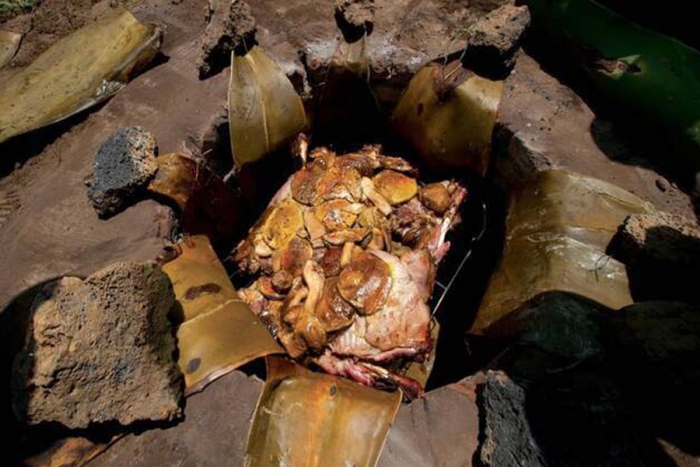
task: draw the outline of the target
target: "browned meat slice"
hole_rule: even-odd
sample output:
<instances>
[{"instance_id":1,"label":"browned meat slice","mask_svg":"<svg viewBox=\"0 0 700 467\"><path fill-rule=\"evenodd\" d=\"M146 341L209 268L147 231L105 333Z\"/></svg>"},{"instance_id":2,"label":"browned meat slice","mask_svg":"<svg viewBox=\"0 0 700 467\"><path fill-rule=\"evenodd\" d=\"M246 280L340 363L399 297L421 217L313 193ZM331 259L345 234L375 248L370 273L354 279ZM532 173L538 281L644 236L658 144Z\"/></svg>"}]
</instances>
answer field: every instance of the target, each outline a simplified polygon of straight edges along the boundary
<instances>
[{"instance_id":1,"label":"browned meat slice","mask_svg":"<svg viewBox=\"0 0 700 467\"><path fill-rule=\"evenodd\" d=\"M421 187L416 179L417 171L403 159L381 155L379 146L367 146L358 151L342 157L322 147L300 156L309 162L281 187L260 219L232 256L241 271L251 276L253 282L239 294L261 318L293 358L314 362L327 372L345 376L367 385L400 386L412 395L421 392L418 384L385 369L396 359L423 360L431 350L429 301L435 280L437 266L449 248L446 233L459 221L458 210L467 190L451 180Z\"/></svg>"}]
</instances>

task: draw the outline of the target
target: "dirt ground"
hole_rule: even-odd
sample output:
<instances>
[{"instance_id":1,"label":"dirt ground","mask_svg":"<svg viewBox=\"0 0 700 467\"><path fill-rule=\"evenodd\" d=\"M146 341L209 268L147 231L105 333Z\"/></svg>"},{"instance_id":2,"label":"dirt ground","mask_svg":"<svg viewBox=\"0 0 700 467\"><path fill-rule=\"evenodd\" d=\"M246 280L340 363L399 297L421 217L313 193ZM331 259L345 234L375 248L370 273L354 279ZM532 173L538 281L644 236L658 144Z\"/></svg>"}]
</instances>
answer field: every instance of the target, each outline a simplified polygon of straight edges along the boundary
<instances>
[{"instance_id":1,"label":"dirt ground","mask_svg":"<svg viewBox=\"0 0 700 467\"><path fill-rule=\"evenodd\" d=\"M49 280L68 274L83 277L117 260L154 260L170 241L177 222L173 210L152 200L143 201L108 220L100 220L87 199L84 181L92 175L94 154L106 138L125 126L142 125L156 136L160 154L175 152L202 158L226 108L229 69L201 81L195 65L204 28L207 0L44 0L33 12L0 22L0 28L26 34L10 68L24 67L57 40L118 4L128 7L140 20L158 25L165 31L161 57L108 102L59 124L3 143L0 155L0 311L21 294ZM598 118L585 101L528 55L521 54L513 74L507 79L496 130L493 178L506 188L543 169L563 168L610 181L668 211L694 217L690 199L670 180L665 179L644 156L633 152L611 123ZM95 465L125 465L138 457L140 466L167 459L185 466L189 455L228 463L244 459L244 438L261 382L237 371L211 386L211 390L192 398L190 422L173 430L157 430L131 435L114 447ZM396 80L394 100L409 78L424 62L460 49L467 26L505 0L376 0L375 25L368 48L374 58L371 79ZM334 19L334 0L249 0L258 24L257 40L301 89L308 88L312 60L327 61L342 36ZM441 465L453 448L442 441L444 433L453 436L463 414L473 415L471 405L450 415L450 404L463 399L461 390L451 389L432 396L437 402L404 406L398 420L399 430L392 431L380 465ZM424 441L430 460L405 455L418 438ZM214 437L222 428L235 438L234 444ZM242 409L230 418L224 415L243 400ZM202 441L201 425L206 425L211 436ZM441 425L431 438L432 429L430 423ZM166 451L154 454L153 444ZM18 440L10 436L9 446Z\"/></svg>"}]
</instances>

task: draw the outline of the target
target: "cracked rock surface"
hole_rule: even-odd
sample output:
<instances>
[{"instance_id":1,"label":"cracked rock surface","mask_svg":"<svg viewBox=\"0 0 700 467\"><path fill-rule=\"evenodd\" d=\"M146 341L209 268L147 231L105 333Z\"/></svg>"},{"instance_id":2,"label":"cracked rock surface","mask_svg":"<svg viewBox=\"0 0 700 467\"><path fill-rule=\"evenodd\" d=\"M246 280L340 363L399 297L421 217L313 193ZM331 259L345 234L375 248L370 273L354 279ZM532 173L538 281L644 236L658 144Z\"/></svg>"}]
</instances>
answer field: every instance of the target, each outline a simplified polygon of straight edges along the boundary
<instances>
[{"instance_id":1,"label":"cracked rock surface","mask_svg":"<svg viewBox=\"0 0 700 467\"><path fill-rule=\"evenodd\" d=\"M44 422L57 422L69 428L86 428L93 424L115 422L125 425L144 420L162 421L175 419L181 415L180 400L182 396L181 374L173 357L175 346L168 315L175 302L174 292L168 278L154 262L141 263L116 263L95 273L86 279L67 277L45 287L34 303L24 348L15 359L13 374L13 408L18 418L32 425Z\"/></svg>"},{"instance_id":2,"label":"cracked rock surface","mask_svg":"<svg viewBox=\"0 0 700 467\"><path fill-rule=\"evenodd\" d=\"M118 213L131 203L153 177L157 171L156 154L156 141L154 136L141 127L128 127L119 131L104 142L95 156L94 169L94 176L88 187L88 196L94 208L100 217L105 218Z\"/></svg>"}]
</instances>

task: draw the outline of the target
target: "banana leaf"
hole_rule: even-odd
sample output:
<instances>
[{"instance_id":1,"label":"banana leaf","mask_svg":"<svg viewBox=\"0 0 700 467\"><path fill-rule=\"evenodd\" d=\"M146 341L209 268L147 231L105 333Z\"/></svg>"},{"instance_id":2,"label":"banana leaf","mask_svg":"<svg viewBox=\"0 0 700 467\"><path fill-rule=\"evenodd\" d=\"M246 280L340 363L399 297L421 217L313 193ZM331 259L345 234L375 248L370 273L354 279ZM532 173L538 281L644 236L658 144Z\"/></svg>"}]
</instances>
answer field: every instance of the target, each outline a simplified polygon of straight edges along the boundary
<instances>
[{"instance_id":1,"label":"banana leaf","mask_svg":"<svg viewBox=\"0 0 700 467\"><path fill-rule=\"evenodd\" d=\"M242 207L240 200L225 184L223 180L203 165L192 159L176 154L166 154L156 158L158 169L154 178L148 186L148 192L168 198L180 208L184 231L190 235L203 234L208 236L215 245L230 245L239 224Z\"/></svg>"},{"instance_id":2,"label":"banana leaf","mask_svg":"<svg viewBox=\"0 0 700 467\"><path fill-rule=\"evenodd\" d=\"M163 265L163 270L171 279L179 306L181 323L177 332L179 355L179 365L185 377L186 394L200 391L211 381L257 358L276 353L283 353L281 348L270 334L267 329L238 297L223 266L218 259L207 237L201 235L185 238L178 246L180 253L176 259Z\"/></svg>"},{"instance_id":3,"label":"banana leaf","mask_svg":"<svg viewBox=\"0 0 700 467\"><path fill-rule=\"evenodd\" d=\"M619 226L628 215L653 211L651 204L616 186L605 182L565 171L549 170L538 174L512 196L506 228L505 248L501 262L491 279L471 331L480 334L494 323L546 292L566 292L615 310L632 303L625 266L606 254L607 246Z\"/></svg>"},{"instance_id":4,"label":"banana leaf","mask_svg":"<svg viewBox=\"0 0 700 467\"><path fill-rule=\"evenodd\" d=\"M428 166L439 169L465 168L482 175L486 172L491 148L491 138L503 89L503 81L491 81L462 68L460 60L456 60L445 66L435 63L430 64L420 70L411 81L395 110L392 119L394 127L400 135L412 144Z\"/></svg>"},{"instance_id":5,"label":"banana leaf","mask_svg":"<svg viewBox=\"0 0 700 467\"><path fill-rule=\"evenodd\" d=\"M265 155L280 148L303 129L308 124L301 99L285 74L276 64L260 47L256 46L242 56L232 53L230 82L228 99L229 105L229 120L231 143L234 162L239 169L246 164L259 160Z\"/></svg>"},{"instance_id":6,"label":"banana leaf","mask_svg":"<svg viewBox=\"0 0 700 467\"><path fill-rule=\"evenodd\" d=\"M123 88L132 76L156 56L161 42L161 31L155 26L142 24L123 8L118 8L96 21L59 40L26 68L11 74L7 80L0 88L0 143L10 138L65 119L110 97Z\"/></svg>"},{"instance_id":7,"label":"banana leaf","mask_svg":"<svg viewBox=\"0 0 700 467\"><path fill-rule=\"evenodd\" d=\"M535 27L544 32L550 39L568 46L570 50L584 50L583 70L596 90L627 117L643 120L666 131L669 143L676 146L684 156L675 161L684 169L700 170L700 53L674 39L643 28L597 3L589 0L525 0L531 11ZM569 54L575 58L581 54Z\"/></svg>"},{"instance_id":8,"label":"banana leaf","mask_svg":"<svg viewBox=\"0 0 700 467\"><path fill-rule=\"evenodd\" d=\"M3 68L6 64L10 62L15 55L21 42L22 35L14 32L0 30L0 68Z\"/></svg>"},{"instance_id":9,"label":"banana leaf","mask_svg":"<svg viewBox=\"0 0 700 467\"><path fill-rule=\"evenodd\" d=\"M267 360L268 371L266 384L259 401L250 431L246 451L246 467L281 466L308 467L374 467L376 463L401 402L401 392L389 393L368 388L342 378L310 371L288 360L270 356Z\"/></svg>"}]
</instances>

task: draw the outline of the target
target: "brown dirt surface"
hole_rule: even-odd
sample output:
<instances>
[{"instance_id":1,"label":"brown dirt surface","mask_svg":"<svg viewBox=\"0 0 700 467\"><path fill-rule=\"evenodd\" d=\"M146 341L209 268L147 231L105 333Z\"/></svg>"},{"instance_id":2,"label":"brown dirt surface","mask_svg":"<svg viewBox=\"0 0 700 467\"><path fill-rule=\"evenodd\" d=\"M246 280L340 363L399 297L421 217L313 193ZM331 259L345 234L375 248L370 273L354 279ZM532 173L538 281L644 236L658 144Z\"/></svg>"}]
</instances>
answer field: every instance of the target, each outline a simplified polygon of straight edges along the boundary
<instances>
[{"instance_id":1,"label":"brown dirt surface","mask_svg":"<svg viewBox=\"0 0 700 467\"><path fill-rule=\"evenodd\" d=\"M642 158L630 160L632 150L616 134L610 123L599 119L577 94L554 77L545 72L536 61L527 55L521 54L512 73L506 80L494 136L497 152L494 156L494 176L505 185L513 185L538 172L552 168L564 169L590 176L615 184L651 202L661 209L693 218L694 212L690 198L675 186L671 184L665 191L657 187L658 173Z\"/></svg>"}]
</instances>

